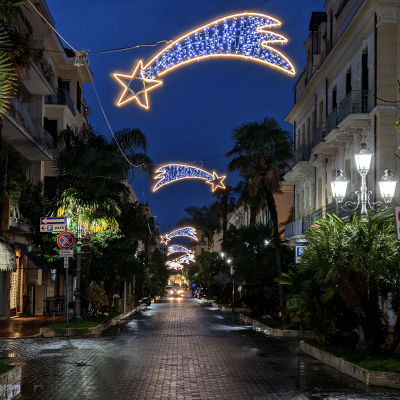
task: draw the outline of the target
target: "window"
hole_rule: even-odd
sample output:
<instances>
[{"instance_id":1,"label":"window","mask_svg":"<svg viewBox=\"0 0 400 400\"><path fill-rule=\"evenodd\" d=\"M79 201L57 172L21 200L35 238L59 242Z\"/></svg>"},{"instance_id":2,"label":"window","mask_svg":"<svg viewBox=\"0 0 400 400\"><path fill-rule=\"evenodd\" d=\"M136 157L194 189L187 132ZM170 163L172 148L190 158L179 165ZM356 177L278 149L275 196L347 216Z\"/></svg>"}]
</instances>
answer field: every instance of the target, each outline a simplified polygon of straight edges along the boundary
<instances>
[{"instance_id":1,"label":"window","mask_svg":"<svg viewBox=\"0 0 400 400\"><path fill-rule=\"evenodd\" d=\"M337 107L337 93L336 86L332 91L332 110L336 109Z\"/></svg>"},{"instance_id":2,"label":"window","mask_svg":"<svg viewBox=\"0 0 400 400\"><path fill-rule=\"evenodd\" d=\"M79 82L77 82L77 98L76 105L77 109L81 114L81 106L82 90L81 90Z\"/></svg>"},{"instance_id":3,"label":"window","mask_svg":"<svg viewBox=\"0 0 400 400\"><path fill-rule=\"evenodd\" d=\"M346 95L347 95L352 91L351 80L351 69L349 69L346 74Z\"/></svg>"},{"instance_id":4,"label":"window","mask_svg":"<svg viewBox=\"0 0 400 400\"><path fill-rule=\"evenodd\" d=\"M201 248L201 254L204 254L204 248Z\"/></svg>"},{"instance_id":5,"label":"window","mask_svg":"<svg viewBox=\"0 0 400 400\"><path fill-rule=\"evenodd\" d=\"M63 80L60 78L58 78L58 85L59 89L65 89L68 93L69 95L70 91L70 81L68 80Z\"/></svg>"},{"instance_id":6,"label":"window","mask_svg":"<svg viewBox=\"0 0 400 400\"><path fill-rule=\"evenodd\" d=\"M56 119L49 119L45 117L44 120L44 128L53 138L54 144L54 148L57 148L57 142L58 124L58 120Z\"/></svg>"},{"instance_id":7,"label":"window","mask_svg":"<svg viewBox=\"0 0 400 400\"><path fill-rule=\"evenodd\" d=\"M50 281L51 283L55 283L56 281L57 271L56 269L52 269L51 272Z\"/></svg>"}]
</instances>

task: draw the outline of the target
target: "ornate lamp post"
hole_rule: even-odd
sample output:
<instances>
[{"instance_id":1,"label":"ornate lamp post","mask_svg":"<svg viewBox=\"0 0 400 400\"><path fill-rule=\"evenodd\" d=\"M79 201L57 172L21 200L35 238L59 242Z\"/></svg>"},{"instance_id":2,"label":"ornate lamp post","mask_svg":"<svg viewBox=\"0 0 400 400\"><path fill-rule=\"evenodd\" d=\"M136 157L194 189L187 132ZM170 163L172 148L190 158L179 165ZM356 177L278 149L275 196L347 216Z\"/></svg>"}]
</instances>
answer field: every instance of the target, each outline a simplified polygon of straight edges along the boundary
<instances>
[{"instance_id":1,"label":"ornate lamp post","mask_svg":"<svg viewBox=\"0 0 400 400\"><path fill-rule=\"evenodd\" d=\"M367 148L365 143L363 143L359 152L355 156L357 169L362 179L360 191L356 191L357 200L353 201L346 201L342 206L341 204L345 197L349 181L344 175L342 170L338 170L335 180L331 182L332 193L340 208L346 212L352 212L357 210L361 204L360 214L363 219L367 219L367 205L372 210L377 212L385 210L389 208L389 204L393 199L397 182L394 177L390 174L390 170L385 170L385 174L379 184L380 189L383 200L387 205L379 201L377 202L372 202L371 199L372 191L367 191L367 187L366 178L369 171L373 154Z\"/></svg>"}]
</instances>

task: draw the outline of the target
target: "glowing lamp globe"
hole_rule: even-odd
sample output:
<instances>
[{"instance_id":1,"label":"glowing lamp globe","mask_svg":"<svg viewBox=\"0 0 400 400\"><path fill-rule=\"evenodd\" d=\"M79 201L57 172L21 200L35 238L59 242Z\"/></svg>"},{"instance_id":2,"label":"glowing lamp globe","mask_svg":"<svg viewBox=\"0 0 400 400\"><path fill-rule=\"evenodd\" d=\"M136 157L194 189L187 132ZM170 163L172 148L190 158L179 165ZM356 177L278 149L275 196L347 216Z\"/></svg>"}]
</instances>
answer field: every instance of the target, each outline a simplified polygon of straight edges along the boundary
<instances>
[{"instance_id":1,"label":"glowing lamp globe","mask_svg":"<svg viewBox=\"0 0 400 400\"><path fill-rule=\"evenodd\" d=\"M349 180L343 175L343 171L338 169L337 174L337 175L334 181L331 182L332 195L338 203L342 202L346 195L347 187Z\"/></svg>"},{"instance_id":2,"label":"glowing lamp globe","mask_svg":"<svg viewBox=\"0 0 400 400\"><path fill-rule=\"evenodd\" d=\"M385 170L384 174L385 174L382 178L382 180L378 182L379 184L381 195L385 203L390 203L392 200L394 196L397 182L394 177L390 174L391 170Z\"/></svg>"},{"instance_id":3,"label":"glowing lamp globe","mask_svg":"<svg viewBox=\"0 0 400 400\"><path fill-rule=\"evenodd\" d=\"M359 153L355 154L356 164L358 172L362 175L364 175L368 174L370 167L373 154L373 153L370 152L365 143L362 143L361 146Z\"/></svg>"}]
</instances>

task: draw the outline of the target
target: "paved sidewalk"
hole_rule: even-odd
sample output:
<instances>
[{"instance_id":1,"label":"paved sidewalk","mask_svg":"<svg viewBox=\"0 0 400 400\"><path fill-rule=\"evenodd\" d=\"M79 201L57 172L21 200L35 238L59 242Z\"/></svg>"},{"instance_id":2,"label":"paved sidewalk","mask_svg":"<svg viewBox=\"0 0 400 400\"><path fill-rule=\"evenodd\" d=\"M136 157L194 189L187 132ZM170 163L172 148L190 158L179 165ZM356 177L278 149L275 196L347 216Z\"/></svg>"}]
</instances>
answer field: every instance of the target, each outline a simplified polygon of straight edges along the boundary
<instances>
[{"instance_id":1,"label":"paved sidewalk","mask_svg":"<svg viewBox=\"0 0 400 400\"><path fill-rule=\"evenodd\" d=\"M0 321L0 338L12 338L27 337L35 335L39 333L40 328L53 324L53 319L53 315L47 315L45 316L41 316L21 317ZM54 323L65 322L66 320L65 315L55 315Z\"/></svg>"},{"instance_id":2,"label":"paved sidewalk","mask_svg":"<svg viewBox=\"0 0 400 400\"><path fill-rule=\"evenodd\" d=\"M232 322L227 315L218 310L199 306L196 298L162 300L144 311L127 318L126 323L113 326L103 332L101 338L70 338L1 340L0 361L22 366L22 380L21 393L16 399L70 400L171 399L195 400L235 399L295 400L355 400L366 399L387 400L400 398L400 391L371 387L342 374L298 350L296 341L286 341L264 335Z\"/></svg>"}]
</instances>

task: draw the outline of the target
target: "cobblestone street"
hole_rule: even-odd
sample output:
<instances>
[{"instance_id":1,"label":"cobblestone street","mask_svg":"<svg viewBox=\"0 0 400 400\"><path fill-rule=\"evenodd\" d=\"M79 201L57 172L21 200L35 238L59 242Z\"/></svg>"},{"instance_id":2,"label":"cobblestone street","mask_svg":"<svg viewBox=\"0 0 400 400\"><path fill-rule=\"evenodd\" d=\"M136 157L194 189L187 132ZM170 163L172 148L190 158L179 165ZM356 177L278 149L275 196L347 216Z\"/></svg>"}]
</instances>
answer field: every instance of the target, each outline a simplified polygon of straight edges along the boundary
<instances>
[{"instance_id":1,"label":"cobblestone street","mask_svg":"<svg viewBox=\"0 0 400 400\"><path fill-rule=\"evenodd\" d=\"M183 399L188 400L207 399L399 399L400 391L372 387L368 388L363 384L344 375L297 350L296 341L285 341L263 335L231 322L228 315L214 309L198 306L198 300L189 298L163 300L151 306L148 310L132 316L127 323L114 326L105 331L101 338L51 339L1 339L0 361L22 366L22 390L17 399L108 399Z\"/></svg>"}]
</instances>

